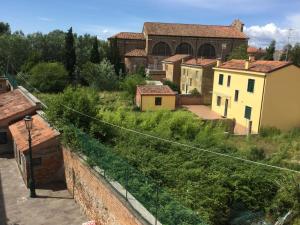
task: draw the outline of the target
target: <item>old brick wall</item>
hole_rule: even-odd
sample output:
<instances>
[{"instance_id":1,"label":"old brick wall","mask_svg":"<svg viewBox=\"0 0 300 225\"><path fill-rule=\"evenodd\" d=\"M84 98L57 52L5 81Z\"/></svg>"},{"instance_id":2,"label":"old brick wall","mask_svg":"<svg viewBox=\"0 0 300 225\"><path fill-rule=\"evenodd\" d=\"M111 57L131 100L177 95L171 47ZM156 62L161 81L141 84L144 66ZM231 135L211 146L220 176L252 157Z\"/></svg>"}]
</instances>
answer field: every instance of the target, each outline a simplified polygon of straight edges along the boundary
<instances>
[{"instance_id":1,"label":"old brick wall","mask_svg":"<svg viewBox=\"0 0 300 225\"><path fill-rule=\"evenodd\" d=\"M85 161L80 158L77 154L72 152L68 148L63 148L63 155L67 187L71 194L73 194L75 200L81 207L88 217L96 221L98 225L143 225L147 224L127 203L125 199L120 196L101 175L97 173L88 166Z\"/></svg>"},{"instance_id":2,"label":"old brick wall","mask_svg":"<svg viewBox=\"0 0 300 225\"><path fill-rule=\"evenodd\" d=\"M203 104L203 100L202 96L198 95L193 95L183 94L179 94L181 95L177 95L177 104L178 106L185 105L199 105Z\"/></svg>"}]
</instances>

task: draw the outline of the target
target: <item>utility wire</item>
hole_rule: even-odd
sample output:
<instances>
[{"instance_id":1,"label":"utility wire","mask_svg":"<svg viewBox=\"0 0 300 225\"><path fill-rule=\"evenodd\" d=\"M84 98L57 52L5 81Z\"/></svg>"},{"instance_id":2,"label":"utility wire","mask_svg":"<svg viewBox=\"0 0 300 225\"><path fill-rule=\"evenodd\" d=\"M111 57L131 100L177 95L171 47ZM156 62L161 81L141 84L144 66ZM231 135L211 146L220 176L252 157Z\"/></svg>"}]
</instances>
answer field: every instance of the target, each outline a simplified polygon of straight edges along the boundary
<instances>
[{"instance_id":1,"label":"utility wire","mask_svg":"<svg viewBox=\"0 0 300 225\"><path fill-rule=\"evenodd\" d=\"M218 156L232 159L244 162L251 164L254 164L258 166L262 166L279 170L284 171L300 174L300 171L295 170L284 167L277 166L266 164L267 163L258 162L246 159L239 157L213 151L206 149L200 148L190 145L174 141L168 139L162 138L156 136L141 132L128 128L117 125L88 115L63 104L60 104L61 106L78 114L89 118L104 124L123 130L140 135L154 139L169 143L180 146L198 150L204 152L213 154ZM40 93L41 93L38 89L34 88Z\"/></svg>"}]
</instances>

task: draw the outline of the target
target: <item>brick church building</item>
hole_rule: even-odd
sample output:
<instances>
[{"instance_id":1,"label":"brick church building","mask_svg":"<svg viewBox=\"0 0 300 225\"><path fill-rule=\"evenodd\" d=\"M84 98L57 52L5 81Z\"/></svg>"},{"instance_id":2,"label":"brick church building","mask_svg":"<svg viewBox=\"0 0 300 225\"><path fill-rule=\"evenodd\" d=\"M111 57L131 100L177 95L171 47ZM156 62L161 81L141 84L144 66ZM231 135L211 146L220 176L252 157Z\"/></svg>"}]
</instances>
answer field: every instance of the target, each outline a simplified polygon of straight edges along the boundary
<instances>
[{"instance_id":1,"label":"brick church building","mask_svg":"<svg viewBox=\"0 0 300 225\"><path fill-rule=\"evenodd\" d=\"M177 54L188 54L195 57L212 58L221 58L225 59L235 48L243 44L248 44L248 38L243 31L244 25L240 20L235 20L230 26L208 25L184 24L167 23L145 22L144 24L142 33L122 32L113 36L108 39L111 44L116 44L119 50L119 53L124 64L127 72L133 72L141 67L159 69L161 68L161 61L168 57Z\"/></svg>"}]
</instances>

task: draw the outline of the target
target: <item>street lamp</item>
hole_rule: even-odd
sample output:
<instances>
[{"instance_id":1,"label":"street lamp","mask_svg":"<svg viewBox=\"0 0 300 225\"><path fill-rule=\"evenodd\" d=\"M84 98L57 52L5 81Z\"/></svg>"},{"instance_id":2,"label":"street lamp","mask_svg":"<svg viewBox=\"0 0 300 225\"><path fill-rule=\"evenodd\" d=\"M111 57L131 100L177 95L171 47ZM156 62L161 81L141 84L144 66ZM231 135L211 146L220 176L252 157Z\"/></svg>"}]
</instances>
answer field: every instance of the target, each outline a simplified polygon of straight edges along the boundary
<instances>
[{"instance_id":1,"label":"street lamp","mask_svg":"<svg viewBox=\"0 0 300 225\"><path fill-rule=\"evenodd\" d=\"M30 196L31 198L35 198L36 196L35 187L34 172L33 167L32 150L32 146L31 131L33 126L32 124L32 120L33 120L31 116L27 115L28 116L25 116L24 120L26 127L27 131L28 129L28 133L29 151L29 163L30 175L29 180Z\"/></svg>"}]
</instances>

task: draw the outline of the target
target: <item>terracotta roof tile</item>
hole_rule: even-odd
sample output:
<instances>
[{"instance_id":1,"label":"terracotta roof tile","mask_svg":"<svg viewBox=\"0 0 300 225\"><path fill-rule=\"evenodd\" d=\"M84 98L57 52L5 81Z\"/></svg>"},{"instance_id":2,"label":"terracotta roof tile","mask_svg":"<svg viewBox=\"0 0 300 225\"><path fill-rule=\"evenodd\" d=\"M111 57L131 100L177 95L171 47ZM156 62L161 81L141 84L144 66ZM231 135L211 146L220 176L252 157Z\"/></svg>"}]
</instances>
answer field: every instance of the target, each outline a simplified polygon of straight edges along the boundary
<instances>
[{"instance_id":1,"label":"terracotta roof tile","mask_svg":"<svg viewBox=\"0 0 300 225\"><path fill-rule=\"evenodd\" d=\"M37 108L36 107L36 105L24 96L19 89L16 89L16 90L0 94L0 121L16 116L16 115L28 110Z\"/></svg>"},{"instance_id":2,"label":"terracotta roof tile","mask_svg":"<svg viewBox=\"0 0 300 225\"><path fill-rule=\"evenodd\" d=\"M257 60L259 61L254 61L250 62L249 68L248 71L259 72L265 73L269 73L284 67L292 64L291 62L281 61L269 61ZM246 60L231 60L230 61L223 63L219 68L229 69L238 70L246 70L245 67Z\"/></svg>"},{"instance_id":3,"label":"terracotta roof tile","mask_svg":"<svg viewBox=\"0 0 300 225\"><path fill-rule=\"evenodd\" d=\"M145 40L144 34L143 33L127 32L121 32L109 38L110 39L115 38L122 39L126 39L141 40Z\"/></svg>"},{"instance_id":4,"label":"terracotta roof tile","mask_svg":"<svg viewBox=\"0 0 300 225\"><path fill-rule=\"evenodd\" d=\"M266 51L260 48L257 48L253 46L249 46L247 49L247 53L262 53Z\"/></svg>"},{"instance_id":5,"label":"terracotta roof tile","mask_svg":"<svg viewBox=\"0 0 300 225\"><path fill-rule=\"evenodd\" d=\"M146 51L143 49L134 49L130 51L125 54L125 57L146 57Z\"/></svg>"},{"instance_id":6,"label":"terracotta roof tile","mask_svg":"<svg viewBox=\"0 0 300 225\"><path fill-rule=\"evenodd\" d=\"M145 95L174 95L176 94L169 86L165 85L144 85L142 86L137 86L137 90L140 94Z\"/></svg>"},{"instance_id":7,"label":"terracotta roof tile","mask_svg":"<svg viewBox=\"0 0 300 225\"><path fill-rule=\"evenodd\" d=\"M187 65L202 66L203 66L203 67L216 64L217 62L217 60L215 59L209 59L197 58L193 58L189 60L188 60L182 64Z\"/></svg>"},{"instance_id":8,"label":"terracotta roof tile","mask_svg":"<svg viewBox=\"0 0 300 225\"><path fill-rule=\"evenodd\" d=\"M57 131L49 126L49 125L43 118L38 115L35 115L32 117L33 121L33 127L31 131L32 141L32 147L34 151L34 147L38 145L56 137L60 135ZM26 129L24 121L23 120L9 126L9 129L15 142L19 151L27 151L28 149L28 132Z\"/></svg>"},{"instance_id":9,"label":"terracotta roof tile","mask_svg":"<svg viewBox=\"0 0 300 225\"><path fill-rule=\"evenodd\" d=\"M163 60L162 62L169 62L173 63L181 61L184 59L191 57L190 55L184 54L178 54L174 55L170 57Z\"/></svg>"},{"instance_id":10,"label":"terracotta roof tile","mask_svg":"<svg viewBox=\"0 0 300 225\"><path fill-rule=\"evenodd\" d=\"M144 31L149 35L154 35L175 36L179 36L200 37L223 38L247 39L248 38L245 33L238 31L235 27L231 26L223 26L207 25L189 24L167 23L145 22L144 25Z\"/></svg>"}]
</instances>

